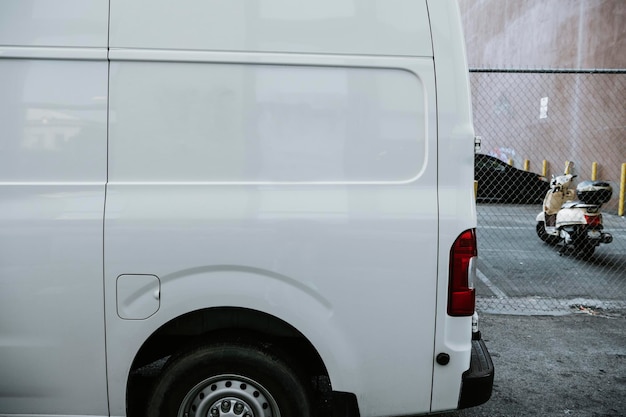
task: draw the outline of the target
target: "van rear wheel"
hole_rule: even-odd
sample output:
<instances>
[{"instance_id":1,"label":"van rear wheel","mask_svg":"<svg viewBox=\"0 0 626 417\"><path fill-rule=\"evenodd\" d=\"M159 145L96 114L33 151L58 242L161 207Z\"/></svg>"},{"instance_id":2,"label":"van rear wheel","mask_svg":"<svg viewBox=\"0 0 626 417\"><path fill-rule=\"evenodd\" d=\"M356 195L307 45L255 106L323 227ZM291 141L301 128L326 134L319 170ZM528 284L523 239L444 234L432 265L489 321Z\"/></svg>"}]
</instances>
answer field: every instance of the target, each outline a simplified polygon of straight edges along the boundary
<instances>
[{"instance_id":1,"label":"van rear wheel","mask_svg":"<svg viewBox=\"0 0 626 417\"><path fill-rule=\"evenodd\" d=\"M311 417L311 411L309 391L298 374L283 361L269 353L253 346L237 343L229 343L199 347L171 359L166 366L160 379L157 383L148 404L147 416L170 417L174 416L183 417L222 417L231 416L254 417L281 417L296 416Z\"/></svg>"}]
</instances>

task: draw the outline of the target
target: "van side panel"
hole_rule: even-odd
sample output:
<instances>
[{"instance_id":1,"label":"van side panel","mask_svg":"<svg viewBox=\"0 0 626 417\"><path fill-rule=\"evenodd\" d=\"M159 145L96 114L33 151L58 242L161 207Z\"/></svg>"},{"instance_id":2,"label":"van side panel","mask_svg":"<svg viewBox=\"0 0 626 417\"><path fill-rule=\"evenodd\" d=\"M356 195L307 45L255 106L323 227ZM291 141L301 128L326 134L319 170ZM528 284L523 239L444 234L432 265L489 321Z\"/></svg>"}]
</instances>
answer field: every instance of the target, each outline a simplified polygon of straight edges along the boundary
<instances>
[{"instance_id":1,"label":"van side panel","mask_svg":"<svg viewBox=\"0 0 626 417\"><path fill-rule=\"evenodd\" d=\"M108 16L109 0L2 0L0 7L0 45L18 47L57 47L106 48L108 39Z\"/></svg>"},{"instance_id":2,"label":"van side panel","mask_svg":"<svg viewBox=\"0 0 626 417\"><path fill-rule=\"evenodd\" d=\"M107 344L112 415L123 414L125 389L123 384L134 356L145 339L163 324L190 311L225 306L250 308L278 317L303 333L319 352L329 372L334 389L356 393L363 416L399 415L429 410L433 359L437 227L435 147L434 78L431 58L386 58L164 51L118 51L111 51L109 181L107 195L105 254L108 340L125 340L125 345ZM161 285L159 312L144 320L122 320L116 312L115 282L122 273L158 275Z\"/></svg>"},{"instance_id":3,"label":"van side panel","mask_svg":"<svg viewBox=\"0 0 626 417\"><path fill-rule=\"evenodd\" d=\"M111 119L110 178L112 183L119 181L169 183L196 181L211 183L253 183L257 184L296 183L407 183L420 176L425 168L427 152L424 84L419 75L404 68L369 68L361 66L322 66L318 65L231 63L132 62L113 63L111 67L113 86ZM227 56L205 54L206 59L225 60ZM415 61L427 70L432 72L430 62ZM412 61L397 61L397 65L411 65Z\"/></svg>"},{"instance_id":4,"label":"van side panel","mask_svg":"<svg viewBox=\"0 0 626 417\"><path fill-rule=\"evenodd\" d=\"M0 310L0 414L63 415L108 415L105 360L102 244L106 163L107 65L106 58L107 1L15 1L7 0L0 3L0 124L2 131L0 142Z\"/></svg>"},{"instance_id":5,"label":"van side panel","mask_svg":"<svg viewBox=\"0 0 626 417\"><path fill-rule=\"evenodd\" d=\"M281 0L250 1L246 0L187 0L183 2L168 0L111 0L111 48L258 52L311 53L355 55L433 56L425 1L395 0L390 8L388 0L318 0L314 2L293 2Z\"/></svg>"}]
</instances>

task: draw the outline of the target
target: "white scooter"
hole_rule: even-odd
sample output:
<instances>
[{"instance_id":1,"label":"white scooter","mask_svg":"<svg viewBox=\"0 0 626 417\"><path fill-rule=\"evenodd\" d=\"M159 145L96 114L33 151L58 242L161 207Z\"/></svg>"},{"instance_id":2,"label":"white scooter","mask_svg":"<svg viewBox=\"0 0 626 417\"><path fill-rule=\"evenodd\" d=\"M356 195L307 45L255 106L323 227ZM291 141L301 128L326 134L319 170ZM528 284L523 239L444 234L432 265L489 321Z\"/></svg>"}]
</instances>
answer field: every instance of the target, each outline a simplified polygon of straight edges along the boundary
<instances>
[{"instance_id":1,"label":"white scooter","mask_svg":"<svg viewBox=\"0 0 626 417\"><path fill-rule=\"evenodd\" d=\"M601 205L609 201L612 195L612 188L608 183L600 181L584 181L577 186L575 191L570 188L575 175L565 174L553 178L543 204L543 211L536 216L537 223L536 230L537 234L543 241L553 245L563 243L558 255L562 255L569 248L573 248L574 252L586 258L592 256L596 247L603 243L607 244L612 242L613 238L611 234L603 231L602 215L600 211Z\"/></svg>"}]
</instances>

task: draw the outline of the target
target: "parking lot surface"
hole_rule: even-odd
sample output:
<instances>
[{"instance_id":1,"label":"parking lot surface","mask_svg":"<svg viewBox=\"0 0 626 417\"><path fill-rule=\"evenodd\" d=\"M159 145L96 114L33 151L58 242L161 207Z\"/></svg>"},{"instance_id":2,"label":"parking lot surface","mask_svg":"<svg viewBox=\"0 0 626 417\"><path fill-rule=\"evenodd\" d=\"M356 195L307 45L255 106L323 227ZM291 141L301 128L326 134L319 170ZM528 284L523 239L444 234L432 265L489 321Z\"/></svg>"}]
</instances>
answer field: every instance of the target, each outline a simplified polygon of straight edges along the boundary
<instances>
[{"instance_id":1,"label":"parking lot surface","mask_svg":"<svg viewBox=\"0 0 626 417\"><path fill-rule=\"evenodd\" d=\"M480 327L492 355L496 371L493 394L489 402L477 407L442 415L446 417L554 417L561 416L586 417L626 416L626 310L573 309L571 314L555 316L504 315L482 314Z\"/></svg>"}]
</instances>

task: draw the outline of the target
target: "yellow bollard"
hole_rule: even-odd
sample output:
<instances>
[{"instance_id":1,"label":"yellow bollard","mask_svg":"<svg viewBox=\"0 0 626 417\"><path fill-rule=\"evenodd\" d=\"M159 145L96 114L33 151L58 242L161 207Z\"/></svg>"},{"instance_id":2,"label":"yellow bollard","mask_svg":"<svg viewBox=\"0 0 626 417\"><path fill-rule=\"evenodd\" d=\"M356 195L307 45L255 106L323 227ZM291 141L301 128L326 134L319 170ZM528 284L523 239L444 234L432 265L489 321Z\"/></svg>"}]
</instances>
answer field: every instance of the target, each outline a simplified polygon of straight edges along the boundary
<instances>
[{"instance_id":1,"label":"yellow bollard","mask_svg":"<svg viewBox=\"0 0 626 417\"><path fill-rule=\"evenodd\" d=\"M622 165L622 178L619 185L619 208L617 209L617 213L620 217L624 215L624 194L626 194L626 163L625 161Z\"/></svg>"},{"instance_id":2,"label":"yellow bollard","mask_svg":"<svg viewBox=\"0 0 626 417\"><path fill-rule=\"evenodd\" d=\"M571 161L566 161L564 173L565 175L570 174L571 168L573 166L573 162Z\"/></svg>"},{"instance_id":3,"label":"yellow bollard","mask_svg":"<svg viewBox=\"0 0 626 417\"><path fill-rule=\"evenodd\" d=\"M547 170L548 164L547 160L544 159L542 163L542 176L545 177L547 176Z\"/></svg>"},{"instance_id":4,"label":"yellow bollard","mask_svg":"<svg viewBox=\"0 0 626 417\"><path fill-rule=\"evenodd\" d=\"M529 165L530 161L527 159L525 159L524 162L523 167L525 171L529 171Z\"/></svg>"},{"instance_id":5,"label":"yellow bollard","mask_svg":"<svg viewBox=\"0 0 626 417\"><path fill-rule=\"evenodd\" d=\"M592 167L591 180L595 181L596 179L597 181L597 169L598 165L597 162L594 161L592 164Z\"/></svg>"}]
</instances>

